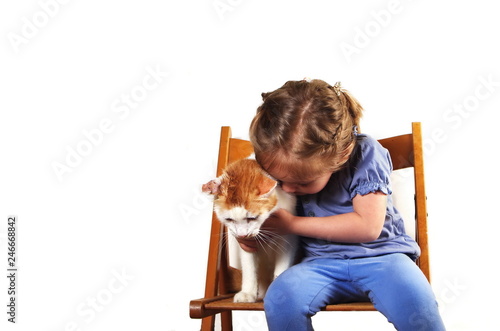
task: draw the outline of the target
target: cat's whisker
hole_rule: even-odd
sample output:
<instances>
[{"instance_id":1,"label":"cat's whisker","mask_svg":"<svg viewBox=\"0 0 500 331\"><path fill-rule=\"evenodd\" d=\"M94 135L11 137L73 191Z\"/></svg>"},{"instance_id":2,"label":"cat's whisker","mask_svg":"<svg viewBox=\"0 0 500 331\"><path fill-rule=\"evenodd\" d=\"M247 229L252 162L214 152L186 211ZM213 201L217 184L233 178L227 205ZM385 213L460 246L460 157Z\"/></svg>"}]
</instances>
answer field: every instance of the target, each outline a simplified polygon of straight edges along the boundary
<instances>
[{"instance_id":1,"label":"cat's whisker","mask_svg":"<svg viewBox=\"0 0 500 331\"><path fill-rule=\"evenodd\" d=\"M258 235L254 237L260 247L262 247L262 249L267 253L265 254L269 254L269 253L266 249L266 241L261 238L261 237L258 233Z\"/></svg>"},{"instance_id":2,"label":"cat's whisker","mask_svg":"<svg viewBox=\"0 0 500 331\"><path fill-rule=\"evenodd\" d=\"M283 253L292 249L293 251L293 245L286 240L285 239L281 239L278 241L275 240L277 248Z\"/></svg>"},{"instance_id":3,"label":"cat's whisker","mask_svg":"<svg viewBox=\"0 0 500 331\"><path fill-rule=\"evenodd\" d=\"M279 235L277 235L273 232L269 231L263 231L261 230L256 238L262 243L261 246L264 247L263 243L264 244L270 248L275 252L279 253L279 252L283 253L286 252L286 243L282 243L281 240L275 238Z\"/></svg>"},{"instance_id":4,"label":"cat's whisker","mask_svg":"<svg viewBox=\"0 0 500 331\"><path fill-rule=\"evenodd\" d=\"M262 230L261 228L260 233L267 239L277 244L281 244L279 245L283 247L285 246L290 244L281 236L272 231L266 230ZM275 238L279 238L280 239L275 239Z\"/></svg>"},{"instance_id":5,"label":"cat's whisker","mask_svg":"<svg viewBox=\"0 0 500 331\"><path fill-rule=\"evenodd\" d=\"M291 245L286 238L287 237L284 237L275 233L275 232L267 230L262 230L260 231L267 235L271 237L272 238L280 238L280 241L282 241L284 245Z\"/></svg>"},{"instance_id":6,"label":"cat's whisker","mask_svg":"<svg viewBox=\"0 0 500 331\"><path fill-rule=\"evenodd\" d=\"M212 237L216 237L220 239L218 240L221 240L221 248L224 249L229 247L228 240L229 242L229 236L230 236L234 235L229 231L225 231L221 234L223 235L217 234L212 235Z\"/></svg>"}]
</instances>

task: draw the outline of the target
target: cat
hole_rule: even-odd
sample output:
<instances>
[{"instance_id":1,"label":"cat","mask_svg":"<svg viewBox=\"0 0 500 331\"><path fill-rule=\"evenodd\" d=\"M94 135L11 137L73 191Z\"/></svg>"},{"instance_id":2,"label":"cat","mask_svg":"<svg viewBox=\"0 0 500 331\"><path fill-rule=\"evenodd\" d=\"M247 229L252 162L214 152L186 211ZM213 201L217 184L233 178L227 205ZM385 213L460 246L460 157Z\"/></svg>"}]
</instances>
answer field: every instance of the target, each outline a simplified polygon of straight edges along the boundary
<instances>
[{"instance_id":1,"label":"cat","mask_svg":"<svg viewBox=\"0 0 500 331\"><path fill-rule=\"evenodd\" d=\"M232 235L237 238L256 238L259 245L257 253L249 253L239 247L242 267L242 290L234 295L234 302L254 302L263 298L270 283L282 272L293 264L297 248L297 237L292 235L278 235L272 232L260 229L263 223L277 209L282 208L295 214L296 200L295 196L287 193L281 189L276 181L268 176L254 159L242 159L229 164L224 170L221 176L203 185L201 191L214 195L214 210L220 222L224 224Z\"/></svg>"}]
</instances>

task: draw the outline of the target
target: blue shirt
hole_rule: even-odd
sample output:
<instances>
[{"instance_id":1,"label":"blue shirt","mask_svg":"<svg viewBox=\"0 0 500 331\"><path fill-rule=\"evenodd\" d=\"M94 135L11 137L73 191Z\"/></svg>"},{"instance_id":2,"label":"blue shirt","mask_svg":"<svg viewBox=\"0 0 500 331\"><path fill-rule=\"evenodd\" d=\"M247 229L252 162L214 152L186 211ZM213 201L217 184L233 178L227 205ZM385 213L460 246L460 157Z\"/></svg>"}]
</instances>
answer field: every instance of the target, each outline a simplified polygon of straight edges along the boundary
<instances>
[{"instance_id":1,"label":"blue shirt","mask_svg":"<svg viewBox=\"0 0 500 331\"><path fill-rule=\"evenodd\" d=\"M390 185L390 175L392 171L392 163L388 151L374 139L364 134L357 134L357 145L356 145L347 164L339 171L333 174L324 189L318 193L299 197L298 211L300 216L322 217L353 212L353 205L352 200L357 194L364 195L373 192L380 191L387 195L387 206L384 226L378 239L372 242L355 244L334 242L315 238L301 237L305 255L305 261L317 258L333 258L344 259L370 257L393 253L405 253L414 260L420 255L420 250L416 242L405 233L404 223L401 216L393 204Z\"/></svg>"}]
</instances>

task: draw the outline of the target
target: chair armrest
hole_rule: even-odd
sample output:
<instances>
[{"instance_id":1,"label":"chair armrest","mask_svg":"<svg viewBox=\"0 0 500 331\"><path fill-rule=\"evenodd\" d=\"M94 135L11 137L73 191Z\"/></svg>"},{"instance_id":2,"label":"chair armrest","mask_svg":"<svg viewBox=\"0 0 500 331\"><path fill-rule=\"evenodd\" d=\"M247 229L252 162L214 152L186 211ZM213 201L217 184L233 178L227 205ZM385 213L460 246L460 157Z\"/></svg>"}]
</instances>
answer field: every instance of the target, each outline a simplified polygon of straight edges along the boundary
<instances>
[{"instance_id":1,"label":"chair armrest","mask_svg":"<svg viewBox=\"0 0 500 331\"><path fill-rule=\"evenodd\" d=\"M210 309L206 309L206 305L210 303L231 298L235 295L233 294L224 294L226 295L221 295L213 297L207 298L203 298L190 301L190 318L203 318L209 316L214 315L224 310L223 309L219 310Z\"/></svg>"}]
</instances>

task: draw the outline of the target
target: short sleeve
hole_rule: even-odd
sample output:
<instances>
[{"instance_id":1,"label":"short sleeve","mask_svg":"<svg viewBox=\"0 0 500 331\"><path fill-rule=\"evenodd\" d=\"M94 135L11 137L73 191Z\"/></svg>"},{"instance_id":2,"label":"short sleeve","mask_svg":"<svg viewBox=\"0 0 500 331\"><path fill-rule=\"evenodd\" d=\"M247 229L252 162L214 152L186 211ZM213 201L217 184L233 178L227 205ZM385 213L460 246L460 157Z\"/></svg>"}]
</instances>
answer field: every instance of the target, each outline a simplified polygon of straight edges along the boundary
<instances>
[{"instance_id":1,"label":"short sleeve","mask_svg":"<svg viewBox=\"0 0 500 331\"><path fill-rule=\"evenodd\" d=\"M388 150L383 147L374 139L365 135L359 135L357 148L355 150L350 162L353 162L353 171L351 184L349 189L351 200L358 194L365 195L370 193L379 191L387 195L392 194L390 183L390 177L392 170L392 162Z\"/></svg>"}]
</instances>

